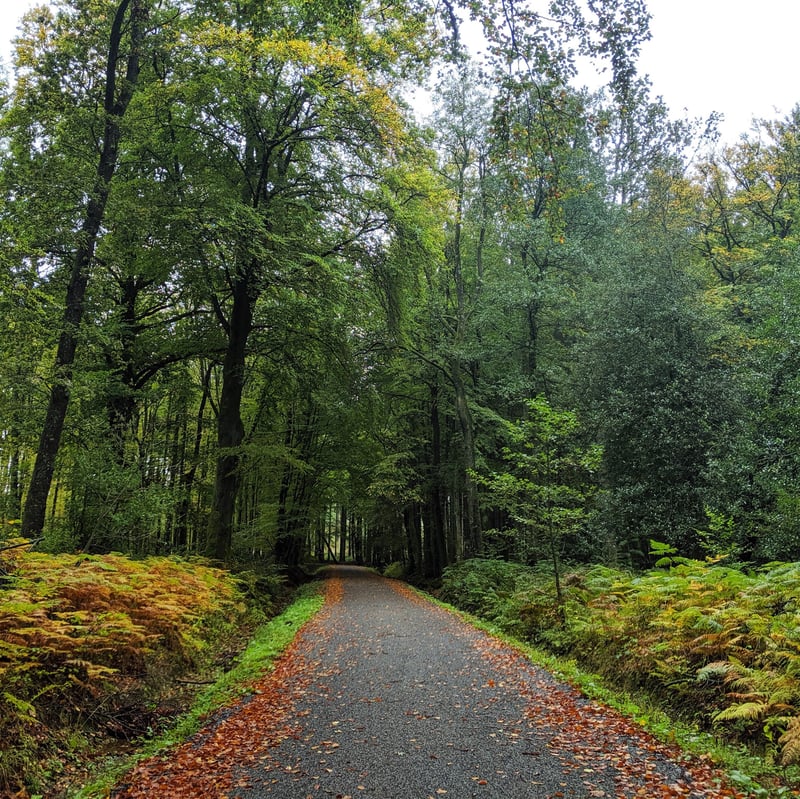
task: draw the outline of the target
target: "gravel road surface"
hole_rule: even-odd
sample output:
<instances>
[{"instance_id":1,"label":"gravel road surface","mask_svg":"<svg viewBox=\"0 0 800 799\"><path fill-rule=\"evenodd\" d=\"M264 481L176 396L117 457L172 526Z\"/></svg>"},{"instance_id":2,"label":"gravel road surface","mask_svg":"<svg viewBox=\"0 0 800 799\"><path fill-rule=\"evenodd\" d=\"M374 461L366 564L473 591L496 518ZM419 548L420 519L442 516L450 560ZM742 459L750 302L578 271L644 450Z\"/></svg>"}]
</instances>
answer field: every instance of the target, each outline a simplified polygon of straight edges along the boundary
<instances>
[{"instance_id":1,"label":"gravel road surface","mask_svg":"<svg viewBox=\"0 0 800 799\"><path fill-rule=\"evenodd\" d=\"M295 643L250 699L220 715L208 729L172 756L139 768L127 787L112 795L120 797L156 796L304 799L376 797L380 799L559 799L563 797L734 797L738 794L722 786L708 763L683 759L678 751L662 746L622 716L586 699L529 662L516 651L421 598L401 584L354 567L332 568L326 607L300 633Z\"/></svg>"}]
</instances>

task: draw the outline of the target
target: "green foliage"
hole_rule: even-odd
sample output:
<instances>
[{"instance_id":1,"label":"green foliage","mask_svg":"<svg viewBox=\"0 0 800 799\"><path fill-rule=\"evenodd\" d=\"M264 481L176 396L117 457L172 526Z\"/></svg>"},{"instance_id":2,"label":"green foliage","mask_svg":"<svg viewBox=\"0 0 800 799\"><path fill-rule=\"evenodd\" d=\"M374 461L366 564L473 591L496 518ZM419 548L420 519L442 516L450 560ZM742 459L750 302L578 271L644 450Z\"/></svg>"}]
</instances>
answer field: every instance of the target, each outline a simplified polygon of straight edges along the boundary
<instances>
[{"instance_id":1,"label":"green foliage","mask_svg":"<svg viewBox=\"0 0 800 799\"><path fill-rule=\"evenodd\" d=\"M677 549L672 545L656 541L651 539L649 554L656 558L655 567L668 567L680 564L686 564L690 563L689 559L677 555Z\"/></svg>"},{"instance_id":2,"label":"green foliage","mask_svg":"<svg viewBox=\"0 0 800 799\"><path fill-rule=\"evenodd\" d=\"M291 643L299 630L323 605L324 597L318 583L310 583L299 589L291 605L278 615L258 627L231 669L227 670L211 685L203 689L194 700L191 707L176 722L153 740L148 742L137 755L104 767L90 784L80 789L75 795L75 799L88 799L107 796L110 789L143 757L150 757L181 742L197 732L212 712L246 694L254 682L270 669L274 661Z\"/></svg>"},{"instance_id":3,"label":"green foliage","mask_svg":"<svg viewBox=\"0 0 800 799\"><path fill-rule=\"evenodd\" d=\"M556 596L553 584L539 573L521 564L502 560L472 559L449 566L443 572L441 589L436 595L444 601L496 624L510 634L528 637L527 613L533 608L527 597L532 593L539 593L545 606L540 611L554 623L556 618ZM547 585L548 591L542 585Z\"/></svg>"},{"instance_id":4,"label":"green foliage","mask_svg":"<svg viewBox=\"0 0 800 799\"><path fill-rule=\"evenodd\" d=\"M390 563L383 571L384 576L393 579L402 580L407 577L407 572L405 564L395 561L397 562Z\"/></svg>"},{"instance_id":5,"label":"green foliage","mask_svg":"<svg viewBox=\"0 0 800 799\"><path fill-rule=\"evenodd\" d=\"M24 773L31 786L36 775L40 756L71 731L102 730L138 736L146 730L119 726L128 715L147 718L146 705L157 697L163 685L182 672L207 666L216 649L245 618L246 608L237 582L231 575L203 564L163 558L136 561L117 555L48 555L19 549L8 550L2 566L7 574L0 589L0 733L5 744L0 759L0 781L10 786Z\"/></svg>"},{"instance_id":6,"label":"green foliage","mask_svg":"<svg viewBox=\"0 0 800 799\"><path fill-rule=\"evenodd\" d=\"M708 557L712 558L725 557L736 559L741 553L741 546L738 539L735 522L732 516L717 512L710 508L705 508L708 519L707 528L697 531L700 545Z\"/></svg>"},{"instance_id":7,"label":"green foliage","mask_svg":"<svg viewBox=\"0 0 800 799\"><path fill-rule=\"evenodd\" d=\"M580 401L587 422L603 445L603 460L600 475L605 488L597 522L616 543L620 557L639 566L645 565L649 539L663 540L691 555L699 554L695 531L705 523L706 471L711 455L715 419L724 418L726 404L721 386L723 369L711 359L704 334L712 320L691 302L692 286L683 274L676 273L668 259L657 253L658 241L654 239L641 242L628 241L614 256L620 263L603 278L590 334L581 342ZM684 246L678 238L662 242L663 252Z\"/></svg>"},{"instance_id":8,"label":"green foliage","mask_svg":"<svg viewBox=\"0 0 800 799\"><path fill-rule=\"evenodd\" d=\"M749 573L717 563L677 558L672 566L636 574L602 566L581 567L563 577L566 622L553 614L554 583L551 575L515 564L480 560L466 561L445 570L440 598L488 620L504 631L575 659L582 665L626 689L645 690L671 710L735 741L747 744L767 758L786 765L798 764L800 705L800 629L796 624L797 598L800 587L800 564L776 564ZM658 553L672 552L666 544L653 547Z\"/></svg>"},{"instance_id":9,"label":"green foliage","mask_svg":"<svg viewBox=\"0 0 800 799\"><path fill-rule=\"evenodd\" d=\"M562 604L559 570L559 556L561 539L576 532L586 523L590 499L595 489L591 478L600 463L601 449L595 446L585 446L579 438L580 428L576 413L553 409L545 398L540 396L526 402L526 417L516 423L506 423L506 430L512 445L503 449L503 458L509 471L478 478L487 490L489 503L504 509L520 527L520 540L517 545L517 555L529 563L540 559L540 549L544 548L552 565L558 602Z\"/></svg>"},{"instance_id":10,"label":"green foliage","mask_svg":"<svg viewBox=\"0 0 800 799\"><path fill-rule=\"evenodd\" d=\"M799 281L800 111L770 123L688 174L682 156L701 140L696 125L672 118L631 67L648 24L640 0L601 3L605 12L554 2L546 18L529 3L485 3L479 16L491 47L481 68L455 57L428 131L416 126L400 96L407 80L421 80L437 56L456 57L438 26L449 4L411 3L151 4L137 91L120 122L119 155L94 252L86 257L85 324L74 325L79 354L65 373L50 370L86 199L92 196L104 124L116 118L102 112L105 49L115 3L77 1L27 15L17 46L17 79L0 114L0 319L0 517L15 520L29 487L48 391L69 384L70 405L46 511L45 549L54 552L194 553L213 550L220 558L292 565L339 547L367 564L401 563L431 578L461 556L477 553L552 564L557 605L582 617L575 583L560 594L561 559L690 568L682 555L758 562L795 559L800 551ZM521 576L510 586L505 586L484 608L568 650L572 628L549 629L550 611ZM611 61L610 92L591 97L569 85L577 51ZM743 703L742 718L720 716L720 723L746 725L756 706ZM107 629L121 636L126 622L112 615ZM126 24L123 52L135 27ZM705 614L691 624L717 624Z\"/></svg>"}]
</instances>

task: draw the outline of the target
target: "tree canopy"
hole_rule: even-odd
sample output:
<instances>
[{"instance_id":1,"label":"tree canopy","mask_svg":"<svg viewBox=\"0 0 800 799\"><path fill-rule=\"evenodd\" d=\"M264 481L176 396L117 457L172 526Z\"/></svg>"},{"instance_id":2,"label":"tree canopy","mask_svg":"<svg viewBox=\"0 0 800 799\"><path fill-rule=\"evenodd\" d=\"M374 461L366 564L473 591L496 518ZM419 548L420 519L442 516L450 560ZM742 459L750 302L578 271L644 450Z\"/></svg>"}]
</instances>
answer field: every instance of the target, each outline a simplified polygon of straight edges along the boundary
<instances>
[{"instance_id":1,"label":"tree canopy","mask_svg":"<svg viewBox=\"0 0 800 799\"><path fill-rule=\"evenodd\" d=\"M294 569L309 557L383 565L400 561L412 573L433 578L462 557L486 555L559 564L563 559L648 564L653 539L691 558L706 554L750 562L799 557L800 423L796 405L800 288L796 280L800 114L760 122L733 147L715 148L707 122L674 118L636 69L637 50L650 34L642 0L552 2L546 15L532 2L243 2L154 0L65 0L24 17L0 111L0 348L0 507L9 535L18 528L54 551L203 554L225 562L261 560ZM608 81L596 94L580 87L576 57L589 58ZM431 116L418 119L409 97L422 86L435 98ZM470 54L464 31L482 29L484 57Z\"/></svg>"}]
</instances>

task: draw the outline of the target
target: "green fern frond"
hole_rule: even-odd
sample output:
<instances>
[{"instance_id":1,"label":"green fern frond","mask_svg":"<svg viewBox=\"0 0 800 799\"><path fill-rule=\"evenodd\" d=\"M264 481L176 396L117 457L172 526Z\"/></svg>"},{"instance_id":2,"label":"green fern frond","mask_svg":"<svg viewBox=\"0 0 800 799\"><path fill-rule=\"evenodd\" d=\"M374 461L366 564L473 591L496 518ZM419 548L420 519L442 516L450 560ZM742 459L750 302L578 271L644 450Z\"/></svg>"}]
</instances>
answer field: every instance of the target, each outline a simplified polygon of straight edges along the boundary
<instances>
[{"instance_id":1,"label":"green fern frond","mask_svg":"<svg viewBox=\"0 0 800 799\"><path fill-rule=\"evenodd\" d=\"M713 722L733 721L740 720L754 721L759 720L763 717L769 706L768 703L753 701L731 706L713 715Z\"/></svg>"},{"instance_id":2,"label":"green fern frond","mask_svg":"<svg viewBox=\"0 0 800 799\"><path fill-rule=\"evenodd\" d=\"M697 681L700 682L715 680L719 680L726 681L732 673L735 673L736 667L729 661L715 661L707 665L697 671L696 676Z\"/></svg>"}]
</instances>

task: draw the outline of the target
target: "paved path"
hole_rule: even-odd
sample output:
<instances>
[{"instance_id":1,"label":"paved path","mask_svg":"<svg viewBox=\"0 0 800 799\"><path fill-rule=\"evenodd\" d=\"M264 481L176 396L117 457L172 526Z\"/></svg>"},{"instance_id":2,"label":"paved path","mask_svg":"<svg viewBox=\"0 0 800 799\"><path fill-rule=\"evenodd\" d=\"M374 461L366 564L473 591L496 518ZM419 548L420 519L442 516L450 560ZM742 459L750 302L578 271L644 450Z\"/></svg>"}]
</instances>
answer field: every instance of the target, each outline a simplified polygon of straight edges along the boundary
<instances>
[{"instance_id":1,"label":"paved path","mask_svg":"<svg viewBox=\"0 0 800 799\"><path fill-rule=\"evenodd\" d=\"M123 796L164 796L301 799L376 797L383 799L557 799L567 797L731 797L737 794L718 788L709 767L676 760L677 753L664 748L619 715L587 701L506 646L415 595L405 587L354 567L333 569L325 610L304 628L292 648L260 686L253 700L222 714L210 728L176 754L170 764L160 761L149 777L145 766Z\"/></svg>"}]
</instances>

